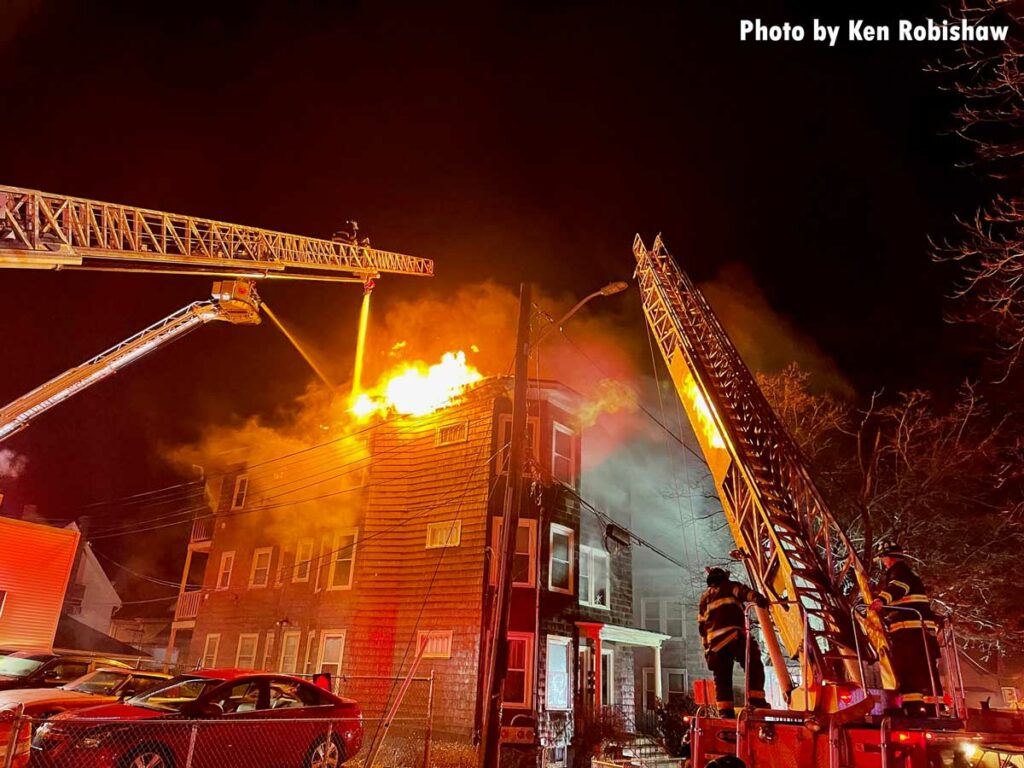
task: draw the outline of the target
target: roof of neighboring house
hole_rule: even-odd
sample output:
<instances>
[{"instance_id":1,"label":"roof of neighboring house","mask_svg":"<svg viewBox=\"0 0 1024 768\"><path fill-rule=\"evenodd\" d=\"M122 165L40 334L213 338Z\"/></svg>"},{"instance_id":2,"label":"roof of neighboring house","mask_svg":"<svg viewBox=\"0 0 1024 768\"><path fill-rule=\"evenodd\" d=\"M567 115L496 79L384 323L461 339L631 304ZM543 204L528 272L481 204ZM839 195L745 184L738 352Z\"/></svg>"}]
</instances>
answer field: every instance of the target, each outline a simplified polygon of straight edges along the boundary
<instances>
[{"instance_id":1,"label":"roof of neighboring house","mask_svg":"<svg viewBox=\"0 0 1024 768\"><path fill-rule=\"evenodd\" d=\"M59 621L53 643L54 648L71 651L94 653L101 653L108 656L137 658L142 657L150 657L147 653L96 630L69 616L63 615Z\"/></svg>"}]
</instances>

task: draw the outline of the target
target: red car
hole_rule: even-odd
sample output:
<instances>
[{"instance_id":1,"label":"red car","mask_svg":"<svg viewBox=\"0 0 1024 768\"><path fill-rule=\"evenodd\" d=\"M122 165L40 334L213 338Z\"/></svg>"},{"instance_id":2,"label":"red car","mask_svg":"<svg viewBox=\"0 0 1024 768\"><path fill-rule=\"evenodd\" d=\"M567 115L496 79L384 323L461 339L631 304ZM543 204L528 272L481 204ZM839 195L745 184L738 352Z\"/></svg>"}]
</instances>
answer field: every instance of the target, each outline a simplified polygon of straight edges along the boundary
<instances>
[{"instance_id":1,"label":"red car","mask_svg":"<svg viewBox=\"0 0 1024 768\"><path fill-rule=\"evenodd\" d=\"M32 741L32 765L55 768L224 768L235 765L250 768L304 767L309 768L334 768L359 751L363 734L360 705L292 676L233 669L219 669L183 674L125 702L98 706L62 714L40 725Z\"/></svg>"}]
</instances>

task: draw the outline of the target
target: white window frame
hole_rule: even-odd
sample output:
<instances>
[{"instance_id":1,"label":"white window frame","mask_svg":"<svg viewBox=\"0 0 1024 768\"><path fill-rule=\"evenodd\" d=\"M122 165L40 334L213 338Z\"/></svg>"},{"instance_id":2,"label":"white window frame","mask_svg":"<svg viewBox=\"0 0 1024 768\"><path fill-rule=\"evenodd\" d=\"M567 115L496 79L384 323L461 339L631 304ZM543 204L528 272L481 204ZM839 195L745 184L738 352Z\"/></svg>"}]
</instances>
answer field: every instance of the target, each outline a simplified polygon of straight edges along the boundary
<instances>
[{"instance_id":1,"label":"white window frame","mask_svg":"<svg viewBox=\"0 0 1024 768\"><path fill-rule=\"evenodd\" d=\"M251 562L250 575L248 587L251 589L259 589L268 587L270 583L272 560L274 547L265 547L254 549ZM259 557L265 553L268 557L266 571L266 579L264 583L260 584L256 583L255 579Z\"/></svg>"},{"instance_id":2,"label":"white window frame","mask_svg":"<svg viewBox=\"0 0 1024 768\"><path fill-rule=\"evenodd\" d=\"M292 583L307 583L310 579L310 575L313 565L313 554L315 546L315 540L311 538L306 538L298 541L296 548L296 552L295 561L293 566ZM305 574L300 576L300 566L305 565ZM303 556L303 550L308 546L308 551Z\"/></svg>"},{"instance_id":3,"label":"white window frame","mask_svg":"<svg viewBox=\"0 0 1024 768\"><path fill-rule=\"evenodd\" d=\"M545 708L549 711L571 711L573 707L574 688L573 669L572 638L567 636L549 635L546 638L546 649L545 668L546 672L545 689ZM550 663L552 646L558 648L565 654L567 679L566 684L566 695L567 703L564 707L552 705L550 698L551 687L549 674L551 667Z\"/></svg>"},{"instance_id":4,"label":"white window frame","mask_svg":"<svg viewBox=\"0 0 1024 768\"><path fill-rule=\"evenodd\" d=\"M680 600L676 598L652 597L643 597L641 601L641 617L640 626L647 630L647 612L649 603L659 603L659 628L655 631L669 635L674 639L686 639L686 623L685 612ZM680 620L681 634L673 636L668 630L669 615L668 611L670 602L676 602L679 606L680 610L678 618Z\"/></svg>"},{"instance_id":5,"label":"white window frame","mask_svg":"<svg viewBox=\"0 0 1024 768\"><path fill-rule=\"evenodd\" d=\"M202 659L202 668L207 669L216 668L217 656L219 652L219 646L221 637L221 633L210 633L206 635ZM211 662L207 665L207 659ZM212 642L212 653L211 650L211 640Z\"/></svg>"},{"instance_id":6,"label":"white window frame","mask_svg":"<svg viewBox=\"0 0 1024 768\"><path fill-rule=\"evenodd\" d=\"M358 529L349 529L335 533L330 556L330 562L326 591L337 591L350 590L354 582L356 555L358 547ZM346 536L352 536L352 547L345 553L349 557L343 558L351 561L348 584L334 586L335 569L339 561L338 556L341 552L340 539Z\"/></svg>"},{"instance_id":7,"label":"white window frame","mask_svg":"<svg viewBox=\"0 0 1024 768\"><path fill-rule=\"evenodd\" d=\"M533 588L536 584L537 546L536 536L537 520L532 518L525 518L521 517L518 522L519 527L526 526L529 531L529 576L527 582L512 581L512 586ZM500 565L497 560L497 555L500 550L499 543L504 521L504 517L495 517L492 532L493 536L492 540L491 579L491 584L496 586Z\"/></svg>"},{"instance_id":8,"label":"white window frame","mask_svg":"<svg viewBox=\"0 0 1024 768\"><path fill-rule=\"evenodd\" d=\"M313 675L323 671L324 655L328 639L341 639L341 648L338 659L327 662L337 665L337 672L334 677L340 676L345 655L346 637L346 630L336 629L321 631L318 649L316 665L313 671Z\"/></svg>"},{"instance_id":9,"label":"white window frame","mask_svg":"<svg viewBox=\"0 0 1024 768\"><path fill-rule=\"evenodd\" d=\"M435 447L441 447L455 445L468 442L469 438L469 419L461 421L444 424L437 426L435 433ZM451 436L456 428L460 428L460 432L452 438Z\"/></svg>"},{"instance_id":10,"label":"white window frame","mask_svg":"<svg viewBox=\"0 0 1024 768\"><path fill-rule=\"evenodd\" d=\"M522 702L511 702L503 699L502 706L507 709L528 709L532 708L534 657L534 634L526 632L509 632L506 637L507 641L516 640L526 641L526 649L524 663L526 667L525 671L524 694Z\"/></svg>"},{"instance_id":11,"label":"white window frame","mask_svg":"<svg viewBox=\"0 0 1024 768\"><path fill-rule=\"evenodd\" d=\"M647 706L648 698L650 696L654 698L655 704L657 704L657 695L656 697L657 688L655 684L655 669L652 667L642 667L642 689L641 710L650 712L655 710Z\"/></svg>"},{"instance_id":12,"label":"white window frame","mask_svg":"<svg viewBox=\"0 0 1024 768\"><path fill-rule=\"evenodd\" d=\"M580 566L581 576L581 585L579 603L584 606L600 610L610 610L611 600L611 563L607 552L602 549L584 545L579 546L581 555L586 551L591 565L588 574L588 595L583 595L582 582L583 568L582 561ZM603 558L605 562L606 587L605 592L607 605L602 605L594 602L596 592L593 574L594 570L592 566L595 555Z\"/></svg>"},{"instance_id":13,"label":"white window frame","mask_svg":"<svg viewBox=\"0 0 1024 768\"><path fill-rule=\"evenodd\" d=\"M216 590L221 591L229 589L231 577L233 573L233 567L235 560L235 551L227 551L222 553L219 568L217 575L217 581L215 585Z\"/></svg>"},{"instance_id":14,"label":"white window frame","mask_svg":"<svg viewBox=\"0 0 1024 768\"><path fill-rule=\"evenodd\" d=\"M563 480L559 482L564 482L571 487L575 488L578 480L576 468L576 452L577 454L576 441L577 435L576 431L558 422L553 422L552 429L552 445L550 469L552 477L555 478L555 462L558 457L564 458L569 460L570 470L570 477L568 481ZM556 442L555 435L560 432L570 437L570 454L566 456L556 453Z\"/></svg>"},{"instance_id":15,"label":"white window frame","mask_svg":"<svg viewBox=\"0 0 1024 768\"><path fill-rule=\"evenodd\" d=\"M247 497L249 485L249 478L248 474L242 474L237 477L233 488L230 508L232 511L244 508Z\"/></svg>"},{"instance_id":16,"label":"white window frame","mask_svg":"<svg viewBox=\"0 0 1024 768\"><path fill-rule=\"evenodd\" d=\"M672 690L669 685L670 679L670 675L675 674L682 675L683 679L683 687L681 691L676 691L685 695L689 689L688 671L684 668L663 668L662 673L664 678L662 687L664 700L669 703Z\"/></svg>"},{"instance_id":17,"label":"white window frame","mask_svg":"<svg viewBox=\"0 0 1024 768\"><path fill-rule=\"evenodd\" d=\"M441 522L428 523L426 531L426 549L459 547L461 543L461 519Z\"/></svg>"},{"instance_id":18,"label":"white window frame","mask_svg":"<svg viewBox=\"0 0 1024 768\"><path fill-rule=\"evenodd\" d=\"M601 657L602 668L601 671L601 684L606 687L608 696L604 696L605 691L602 691L602 706L613 706L615 702L615 658L614 649L610 648L602 648ZM608 658L608 673L606 676L603 664L605 658Z\"/></svg>"},{"instance_id":19,"label":"white window frame","mask_svg":"<svg viewBox=\"0 0 1024 768\"><path fill-rule=\"evenodd\" d=\"M252 669L256 667L256 661L258 657L259 633L241 633L239 636L234 667L241 669ZM242 658L242 648L243 642L251 639L252 645L251 664L243 666L241 662Z\"/></svg>"},{"instance_id":20,"label":"white window frame","mask_svg":"<svg viewBox=\"0 0 1024 768\"><path fill-rule=\"evenodd\" d=\"M452 654L452 649L453 631L449 630L420 630L417 634L417 651L424 642L428 643L432 640L437 639L441 639L445 642L444 650L438 651L424 650L422 658L427 659L450 659Z\"/></svg>"},{"instance_id":21,"label":"white window frame","mask_svg":"<svg viewBox=\"0 0 1024 768\"><path fill-rule=\"evenodd\" d=\"M510 414L503 414L499 416L498 429L498 475L504 475L508 474L508 465L510 454L510 446L502 443L506 428L511 436L511 428L512 418ZM540 463L540 417L530 415L527 419L527 440L530 435L529 431L531 424L533 438L531 442L532 455L524 457L524 460L532 459Z\"/></svg>"},{"instance_id":22,"label":"white window frame","mask_svg":"<svg viewBox=\"0 0 1024 768\"><path fill-rule=\"evenodd\" d=\"M272 671L274 644L276 634L276 630L268 630L265 634L265 643L264 648L262 669L265 671Z\"/></svg>"},{"instance_id":23,"label":"white window frame","mask_svg":"<svg viewBox=\"0 0 1024 768\"><path fill-rule=\"evenodd\" d=\"M302 671L307 675L311 675L314 670L314 665L318 655L316 651L317 646L315 645L316 631L311 629L307 633L307 643L305 659Z\"/></svg>"},{"instance_id":24,"label":"white window frame","mask_svg":"<svg viewBox=\"0 0 1024 768\"><path fill-rule=\"evenodd\" d=\"M549 533L548 589L553 592L572 595L574 591L575 563L575 532L572 528L552 522ZM556 533L568 536L568 588L554 586L552 582L553 568L555 560L553 540Z\"/></svg>"},{"instance_id":25,"label":"white window frame","mask_svg":"<svg viewBox=\"0 0 1024 768\"><path fill-rule=\"evenodd\" d=\"M281 645L278 657L278 672L285 674L293 674L298 671L299 656L301 643L301 638L302 634L299 629L283 631L282 636ZM294 655L291 660L291 670L287 669L285 653L288 646L288 640L293 637L295 638L295 646Z\"/></svg>"}]
</instances>

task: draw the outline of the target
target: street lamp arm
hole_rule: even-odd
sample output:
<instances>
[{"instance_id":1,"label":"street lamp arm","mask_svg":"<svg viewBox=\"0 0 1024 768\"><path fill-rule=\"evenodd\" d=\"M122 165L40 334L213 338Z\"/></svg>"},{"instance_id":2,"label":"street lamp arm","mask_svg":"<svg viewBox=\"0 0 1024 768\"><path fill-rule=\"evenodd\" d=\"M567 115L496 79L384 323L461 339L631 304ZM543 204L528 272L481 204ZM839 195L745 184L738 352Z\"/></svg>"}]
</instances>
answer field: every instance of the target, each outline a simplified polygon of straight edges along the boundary
<instances>
[{"instance_id":1,"label":"street lamp arm","mask_svg":"<svg viewBox=\"0 0 1024 768\"><path fill-rule=\"evenodd\" d=\"M531 352L555 329L561 330L566 322L572 317L586 304L597 297L614 295L628 289L628 284L623 281L616 281L605 286L580 300L567 312L561 318L547 326L530 345Z\"/></svg>"}]
</instances>

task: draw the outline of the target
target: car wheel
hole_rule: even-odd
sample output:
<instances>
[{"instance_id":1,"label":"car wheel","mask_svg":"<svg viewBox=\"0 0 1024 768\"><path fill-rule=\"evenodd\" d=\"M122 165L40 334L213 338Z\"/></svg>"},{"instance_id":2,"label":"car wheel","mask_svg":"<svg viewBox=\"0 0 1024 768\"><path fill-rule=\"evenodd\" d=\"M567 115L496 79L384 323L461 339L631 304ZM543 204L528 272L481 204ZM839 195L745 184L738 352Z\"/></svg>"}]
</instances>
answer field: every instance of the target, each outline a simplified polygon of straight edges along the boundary
<instances>
[{"instance_id":1,"label":"car wheel","mask_svg":"<svg viewBox=\"0 0 1024 768\"><path fill-rule=\"evenodd\" d=\"M146 746L137 749L121 763L121 768L173 768L173 762L162 748L151 746Z\"/></svg>"},{"instance_id":2,"label":"car wheel","mask_svg":"<svg viewBox=\"0 0 1024 768\"><path fill-rule=\"evenodd\" d=\"M329 740L325 738L321 739L310 748L306 763L306 768L339 768L345 761L344 749L337 736L332 736Z\"/></svg>"}]
</instances>

